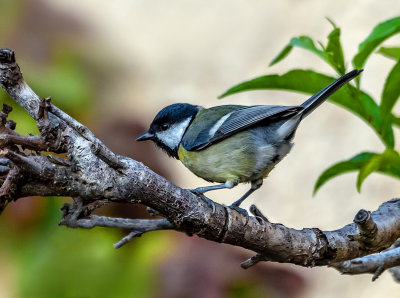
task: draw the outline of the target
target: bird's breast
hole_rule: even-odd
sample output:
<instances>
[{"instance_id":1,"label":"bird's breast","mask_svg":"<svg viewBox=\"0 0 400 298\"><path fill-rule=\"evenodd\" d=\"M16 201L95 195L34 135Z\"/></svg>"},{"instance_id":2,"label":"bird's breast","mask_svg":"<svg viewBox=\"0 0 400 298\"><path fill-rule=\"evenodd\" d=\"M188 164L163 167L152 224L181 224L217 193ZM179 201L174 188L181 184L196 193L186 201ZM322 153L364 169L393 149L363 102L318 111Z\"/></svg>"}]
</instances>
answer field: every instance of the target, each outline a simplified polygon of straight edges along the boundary
<instances>
[{"instance_id":1,"label":"bird's breast","mask_svg":"<svg viewBox=\"0 0 400 298\"><path fill-rule=\"evenodd\" d=\"M208 181L223 183L230 181L238 183L245 182L249 182L263 177L272 169L275 162L274 158L277 154L277 151L273 144L264 139L258 139L258 135L253 134L246 131L234 135L205 149L197 151L187 151L181 145L178 151L178 155L181 162L191 171L198 176Z\"/></svg>"}]
</instances>

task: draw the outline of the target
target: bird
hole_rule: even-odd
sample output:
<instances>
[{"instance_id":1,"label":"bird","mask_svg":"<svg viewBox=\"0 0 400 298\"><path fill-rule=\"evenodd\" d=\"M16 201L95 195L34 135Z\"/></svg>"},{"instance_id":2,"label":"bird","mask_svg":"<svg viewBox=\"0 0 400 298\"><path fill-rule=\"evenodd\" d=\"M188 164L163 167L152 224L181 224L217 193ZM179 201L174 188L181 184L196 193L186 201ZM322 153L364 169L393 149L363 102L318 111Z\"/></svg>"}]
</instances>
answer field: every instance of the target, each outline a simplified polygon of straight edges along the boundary
<instances>
[{"instance_id":1,"label":"bird","mask_svg":"<svg viewBox=\"0 0 400 298\"><path fill-rule=\"evenodd\" d=\"M330 96L348 82L359 75L363 70L354 69L336 80L298 106L264 105L223 105L207 108L187 103L175 103L168 106L159 111L151 123L149 129L136 138L136 141L151 140L169 156L179 160L193 173L207 181L219 184L196 188L190 191L202 197L215 208L214 202L204 196L205 192L221 189L230 189L241 183L251 183L250 189L243 195L229 206L233 209L248 216L247 211L239 207L242 202L263 185L263 180L270 172L290 151L293 146L293 139L300 122L312 112Z\"/></svg>"}]
</instances>

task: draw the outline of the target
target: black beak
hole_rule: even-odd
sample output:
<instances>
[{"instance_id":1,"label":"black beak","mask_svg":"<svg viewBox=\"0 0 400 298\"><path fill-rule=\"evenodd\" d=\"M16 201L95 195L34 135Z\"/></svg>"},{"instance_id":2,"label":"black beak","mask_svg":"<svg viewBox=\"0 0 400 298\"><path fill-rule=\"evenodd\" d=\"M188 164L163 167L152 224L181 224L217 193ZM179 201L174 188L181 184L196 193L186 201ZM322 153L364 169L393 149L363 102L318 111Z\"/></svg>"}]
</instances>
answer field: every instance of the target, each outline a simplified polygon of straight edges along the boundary
<instances>
[{"instance_id":1,"label":"black beak","mask_svg":"<svg viewBox=\"0 0 400 298\"><path fill-rule=\"evenodd\" d=\"M136 141L140 141L151 140L154 138L154 135L151 133L147 131L145 132L138 137L137 136Z\"/></svg>"}]
</instances>

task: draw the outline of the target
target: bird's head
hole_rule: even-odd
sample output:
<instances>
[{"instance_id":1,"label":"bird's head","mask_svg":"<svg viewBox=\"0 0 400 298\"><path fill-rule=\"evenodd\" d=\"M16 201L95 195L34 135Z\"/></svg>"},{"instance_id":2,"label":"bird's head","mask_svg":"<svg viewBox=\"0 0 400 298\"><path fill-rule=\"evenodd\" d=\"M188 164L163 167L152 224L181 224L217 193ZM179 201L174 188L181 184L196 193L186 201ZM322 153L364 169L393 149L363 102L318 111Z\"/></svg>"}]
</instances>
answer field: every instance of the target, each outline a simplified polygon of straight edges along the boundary
<instances>
[{"instance_id":1,"label":"bird's head","mask_svg":"<svg viewBox=\"0 0 400 298\"><path fill-rule=\"evenodd\" d=\"M182 139L187 129L201 107L184 103L176 103L168 106L162 109L155 117L150 126L149 130L140 135L135 141L140 141L151 140L159 147L165 151L170 157L178 158L178 150Z\"/></svg>"}]
</instances>

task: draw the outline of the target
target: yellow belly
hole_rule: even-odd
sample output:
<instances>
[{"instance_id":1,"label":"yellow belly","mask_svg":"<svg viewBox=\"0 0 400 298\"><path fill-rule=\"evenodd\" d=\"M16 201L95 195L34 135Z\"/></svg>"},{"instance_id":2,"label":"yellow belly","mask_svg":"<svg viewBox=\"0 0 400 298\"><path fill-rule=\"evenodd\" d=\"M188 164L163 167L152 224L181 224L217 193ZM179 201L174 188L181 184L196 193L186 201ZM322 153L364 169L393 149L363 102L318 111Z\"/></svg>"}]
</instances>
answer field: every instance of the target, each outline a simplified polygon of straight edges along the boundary
<instances>
[{"instance_id":1,"label":"yellow belly","mask_svg":"<svg viewBox=\"0 0 400 298\"><path fill-rule=\"evenodd\" d=\"M270 172L268 168L260 173L254 173L257 161L254 153L251 152L255 150L250 145L249 136L243 133L239 133L234 136L228 138L203 150L197 151L187 151L181 145L178 151L178 155L181 162L191 171L198 176L208 181L223 183L227 181L231 181L235 183L249 182L257 178L263 177L266 171ZM254 177L255 174L260 177Z\"/></svg>"}]
</instances>

